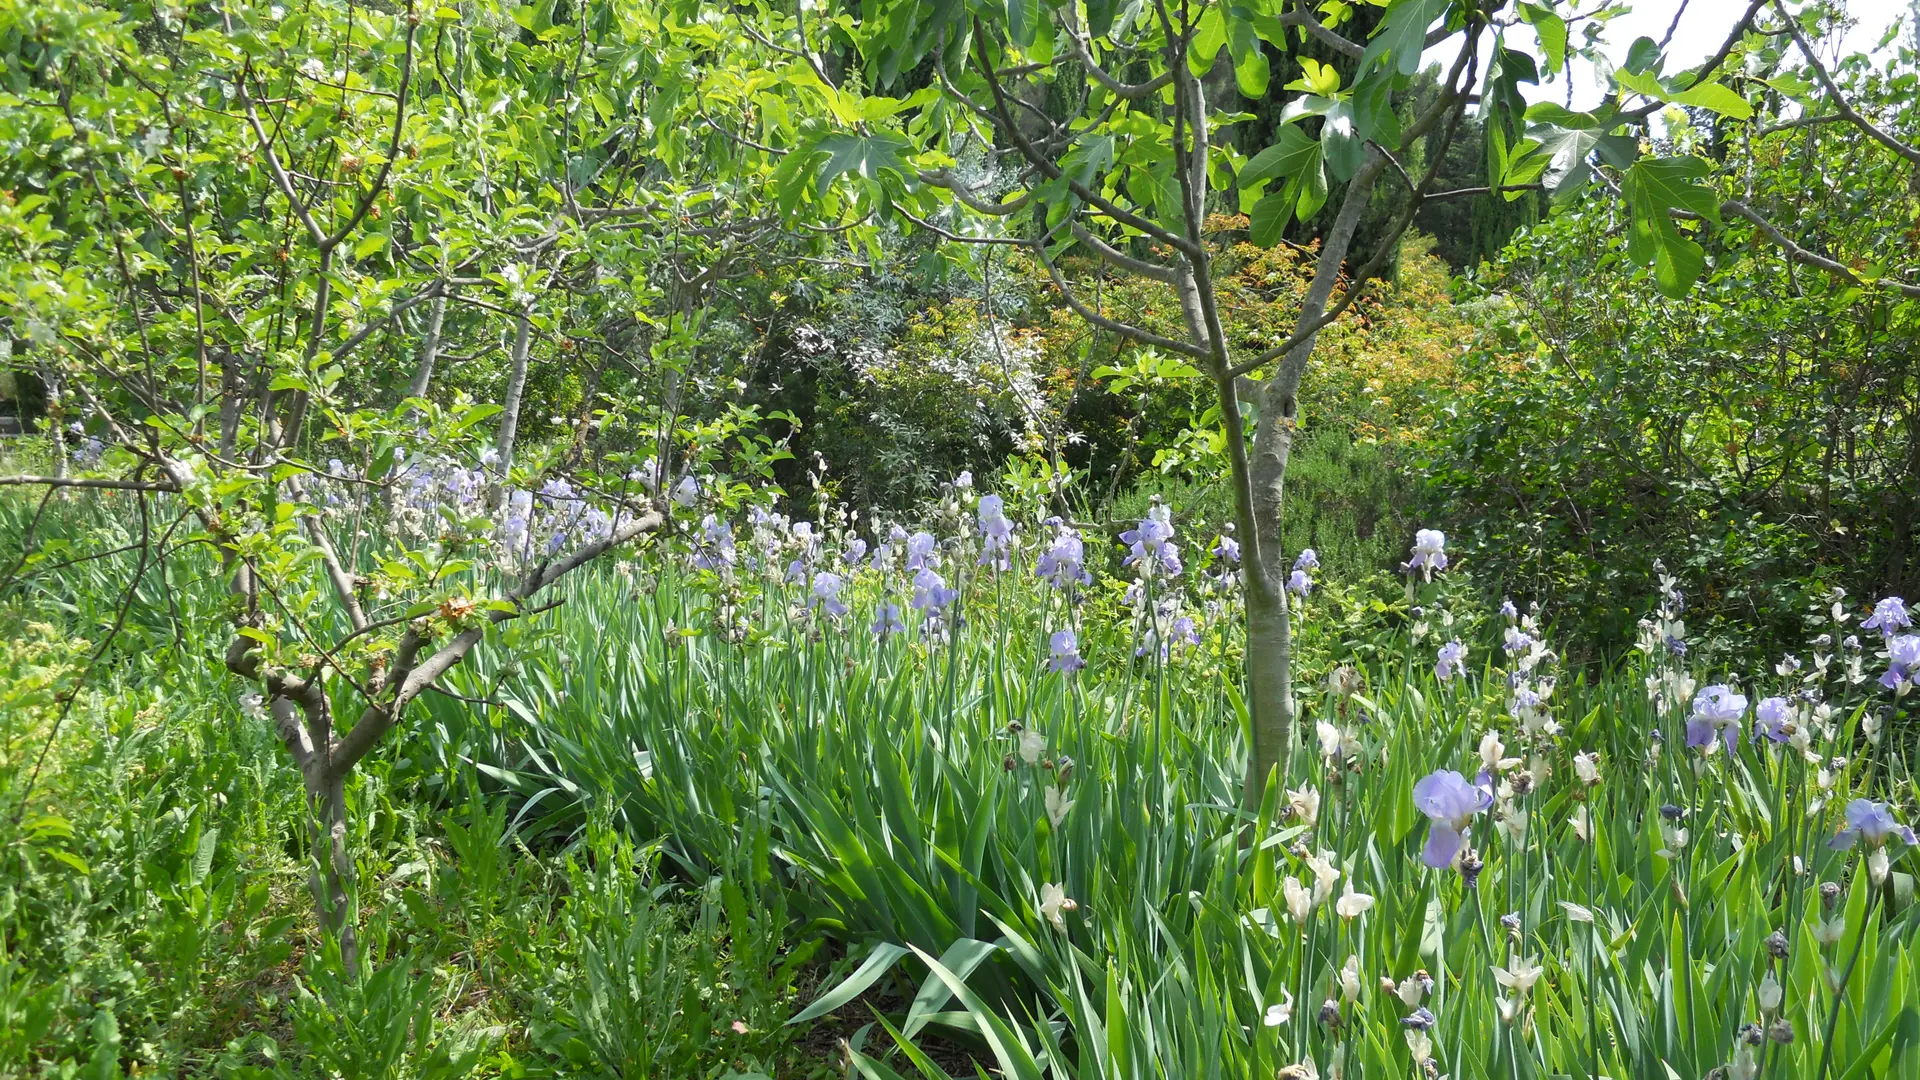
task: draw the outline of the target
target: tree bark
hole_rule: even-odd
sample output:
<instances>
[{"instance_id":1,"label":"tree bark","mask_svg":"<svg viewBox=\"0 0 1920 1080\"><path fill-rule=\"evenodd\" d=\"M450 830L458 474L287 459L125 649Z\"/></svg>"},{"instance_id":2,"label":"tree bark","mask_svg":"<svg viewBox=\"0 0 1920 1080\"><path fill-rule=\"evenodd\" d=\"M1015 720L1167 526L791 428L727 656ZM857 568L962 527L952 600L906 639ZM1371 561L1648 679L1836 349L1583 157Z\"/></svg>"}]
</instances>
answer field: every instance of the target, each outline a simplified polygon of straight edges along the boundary
<instances>
[{"instance_id":1,"label":"tree bark","mask_svg":"<svg viewBox=\"0 0 1920 1080\"><path fill-rule=\"evenodd\" d=\"M407 389L406 396L410 398L424 397L430 385L440 346L448 296L453 286L448 285L433 299L426 334L416 369Z\"/></svg>"},{"instance_id":2,"label":"tree bark","mask_svg":"<svg viewBox=\"0 0 1920 1080\"><path fill-rule=\"evenodd\" d=\"M498 480L495 485L496 491L503 486L511 468L526 380L531 329L529 309L522 306L516 324L516 335L511 358L511 366L503 404L503 411L496 441Z\"/></svg>"}]
</instances>

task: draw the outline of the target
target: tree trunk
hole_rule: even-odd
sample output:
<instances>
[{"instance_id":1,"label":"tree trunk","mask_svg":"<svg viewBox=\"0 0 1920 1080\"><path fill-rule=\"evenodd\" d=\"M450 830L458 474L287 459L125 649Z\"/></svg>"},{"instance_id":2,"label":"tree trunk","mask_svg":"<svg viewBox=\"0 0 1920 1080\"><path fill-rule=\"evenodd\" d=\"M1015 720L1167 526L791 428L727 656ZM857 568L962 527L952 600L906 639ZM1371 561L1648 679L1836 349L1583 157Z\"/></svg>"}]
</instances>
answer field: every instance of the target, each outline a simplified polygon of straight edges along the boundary
<instances>
[{"instance_id":1,"label":"tree trunk","mask_svg":"<svg viewBox=\"0 0 1920 1080\"><path fill-rule=\"evenodd\" d=\"M448 301L448 292L454 287L448 284L433 300L426 333L416 370L407 388L406 396L410 398L424 397L430 385L441 341L444 318ZM517 351L524 355L524 345Z\"/></svg>"},{"instance_id":2,"label":"tree trunk","mask_svg":"<svg viewBox=\"0 0 1920 1080\"><path fill-rule=\"evenodd\" d=\"M51 365L39 364L38 368L43 387L45 401L44 414L47 421L53 452L53 475L58 478L66 478L69 470L69 451L64 411L63 390L59 373Z\"/></svg>"},{"instance_id":3,"label":"tree trunk","mask_svg":"<svg viewBox=\"0 0 1920 1080\"><path fill-rule=\"evenodd\" d=\"M496 442L498 480L495 485L496 491L503 486L510 471L527 374L530 333L530 312L523 307L518 316L510 371L503 404L503 411Z\"/></svg>"}]
</instances>

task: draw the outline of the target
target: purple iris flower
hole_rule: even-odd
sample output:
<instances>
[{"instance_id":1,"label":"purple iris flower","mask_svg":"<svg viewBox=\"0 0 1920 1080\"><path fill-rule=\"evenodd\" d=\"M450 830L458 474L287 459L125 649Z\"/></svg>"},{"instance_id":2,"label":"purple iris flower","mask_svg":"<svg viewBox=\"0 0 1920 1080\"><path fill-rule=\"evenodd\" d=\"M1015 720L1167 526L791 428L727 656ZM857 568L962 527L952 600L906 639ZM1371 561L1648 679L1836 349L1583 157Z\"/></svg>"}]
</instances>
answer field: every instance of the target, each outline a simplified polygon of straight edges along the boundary
<instances>
[{"instance_id":1,"label":"purple iris flower","mask_svg":"<svg viewBox=\"0 0 1920 1080\"><path fill-rule=\"evenodd\" d=\"M906 539L906 570L911 571L919 571L931 567L936 541L930 533L922 531L914 533Z\"/></svg>"},{"instance_id":2,"label":"purple iris flower","mask_svg":"<svg viewBox=\"0 0 1920 1080\"><path fill-rule=\"evenodd\" d=\"M1182 616L1174 620L1168 634L1173 642L1192 646L1200 643L1196 624L1193 618L1189 616Z\"/></svg>"},{"instance_id":3,"label":"purple iris flower","mask_svg":"<svg viewBox=\"0 0 1920 1080\"><path fill-rule=\"evenodd\" d=\"M1898 596L1889 596L1878 601L1872 615L1860 624L1863 629L1879 629L1885 637L1890 638L1900 631L1913 627L1913 621L1904 599Z\"/></svg>"},{"instance_id":4,"label":"purple iris flower","mask_svg":"<svg viewBox=\"0 0 1920 1080\"><path fill-rule=\"evenodd\" d=\"M1439 649L1435 670L1436 677L1443 682L1450 681L1457 676L1464 673L1464 663L1467 651L1463 643L1456 639L1449 642Z\"/></svg>"},{"instance_id":5,"label":"purple iris flower","mask_svg":"<svg viewBox=\"0 0 1920 1080\"><path fill-rule=\"evenodd\" d=\"M941 575L931 569L923 568L916 573L913 582L913 589L910 606L917 610L937 615L958 596L957 590L947 587Z\"/></svg>"},{"instance_id":6,"label":"purple iris flower","mask_svg":"<svg viewBox=\"0 0 1920 1080\"><path fill-rule=\"evenodd\" d=\"M1212 549L1212 553L1218 558L1231 563L1238 563L1241 558L1241 548L1236 538L1223 534Z\"/></svg>"},{"instance_id":7,"label":"purple iris flower","mask_svg":"<svg viewBox=\"0 0 1920 1080\"><path fill-rule=\"evenodd\" d=\"M847 539L844 546L843 559L848 565L857 565L866 555L868 548L867 542L855 534Z\"/></svg>"},{"instance_id":8,"label":"purple iris flower","mask_svg":"<svg viewBox=\"0 0 1920 1080\"><path fill-rule=\"evenodd\" d=\"M1164 505L1154 505L1136 528L1122 533L1118 539L1129 546L1130 553L1124 564L1140 566L1147 575L1163 572L1169 576L1178 576L1183 569L1174 535L1170 510Z\"/></svg>"},{"instance_id":9,"label":"purple iris flower","mask_svg":"<svg viewBox=\"0 0 1920 1080\"><path fill-rule=\"evenodd\" d=\"M1493 796L1491 790L1470 782L1460 773L1452 770L1440 770L1429 774L1416 783L1412 793L1417 808L1432 820L1430 832L1422 854L1422 861L1431 868L1444 869L1452 863L1463 843L1463 835L1472 817L1492 806Z\"/></svg>"},{"instance_id":10,"label":"purple iris flower","mask_svg":"<svg viewBox=\"0 0 1920 1080\"><path fill-rule=\"evenodd\" d=\"M1851 801L1845 808L1845 817L1848 827L1834 836L1828 847L1835 849L1850 849L1863 838L1871 848L1881 848L1889 838L1899 838L1905 845L1914 846L1917 842L1913 828L1901 825L1892 815L1887 804L1862 798Z\"/></svg>"},{"instance_id":11,"label":"purple iris flower","mask_svg":"<svg viewBox=\"0 0 1920 1080\"><path fill-rule=\"evenodd\" d=\"M1316 570L1320 568L1320 561L1314 548L1307 548L1301 551L1295 561L1294 570Z\"/></svg>"},{"instance_id":12,"label":"purple iris flower","mask_svg":"<svg viewBox=\"0 0 1920 1080\"><path fill-rule=\"evenodd\" d=\"M1739 734L1739 723L1745 713L1748 704L1747 699L1724 684L1714 684L1699 691L1693 699L1692 713L1687 722L1685 745L1690 748L1709 746L1717 736L1723 739L1729 755L1735 751Z\"/></svg>"},{"instance_id":13,"label":"purple iris flower","mask_svg":"<svg viewBox=\"0 0 1920 1080\"><path fill-rule=\"evenodd\" d=\"M1519 615L1518 610L1516 606L1511 599L1504 599L1500 607L1499 611L1502 616L1510 622L1518 619Z\"/></svg>"},{"instance_id":14,"label":"purple iris flower","mask_svg":"<svg viewBox=\"0 0 1920 1080\"><path fill-rule=\"evenodd\" d=\"M838 575L825 571L812 575L811 590L814 598L810 606L817 606L836 618L845 614L848 608L838 597L845 583Z\"/></svg>"},{"instance_id":15,"label":"purple iris flower","mask_svg":"<svg viewBox=\"0 0 1920 1080\"><path fill-rule=\"evenodd\" d=\"M1001 496L991 494L982 497L977 506L978 527L982 542L982 553L979 561L982 565L991 564L997 569L1005 571L1010 568L1009 552L1011 548L1014 526L1004 513L1004 504Z\"/></svg>"},{"instance_id":16,"label":"purple iris flower","mask_svg":"<svg viewBox=\"0 0 1920 1080\"><path fill-rule=\"evenodd\" d=\"M1525 651L1531 647L1534 642L1533 637L1516 626L1508 626L1504 632L1503 641L1503 648L1510 653L1515 653Z\"/></svg>"},{"instance_id":17,"label":"purple iris flower","mask_svg":"<svg viewBox=\"0 0 1920 1080\"><path fill-rule=\"evenodd\" d=\"M1052 633L1049 642L1050 651L1049 670L1058 673L1070 673L1085 667L1085 662L1077 648L1077 635L1070 629L1063 629Z\"/></svg>"},{"instance_id":18,"label":"purple iris flower","mask_svg":"<svg viewBox=\"0 0 1920 1080\"><path fill-rule=\"evenodd\" d=\"M904 631L906 627L902 619L902 611L896 603L882 602L876 610L876 618L870 630L875 636L884 637Z\"/></svg>"},{"instance_id":19,"label":"purple iris flower","mask_svg":"<svg viewBox=\"0 0 1920 1080\"><path fill-rule=\"evenodd\" d=\"M1287 590L1303 598L1307 597L1313 589L1313 583L1305 569L1297 568L1291 572L1286 585Z\"/></svg>"},{"instance_id":20,"label":"purple iris flower","mask_svg":"<svg viewBox=\"0 0 1920 1080\"><path fill-rule=\"evenodd\" d=\"M1754 739L1766 738L1776 743L1785 743L1790 739L1789 726L1793 713L1790 703L1783 697L1774 696L1762 699L1755 708L1756 721Z\"/></svg>"},{"instance_id":21,"label":"purple iris flower","mask_svg":"<svg viewBox=\"0 0 1920 1080\"><path fill-rule=\"evenodd\" d=\"M1091 576L1084 567L1084 544L1078 532L1063 525L1056 525L1056 531L1053 539L1036 560L1035 573L1058 589L1066 589L1076 583L1084 585L1091 583Z\"/></svg>"},{"instance_id":22,"label":"purple iris flower","mask_svg":"<svg viewBox=\"0 0 1920 1080\"><path fill-rule=\"evenodd\" d=\"M1889 659L1889 667L1879 680L1882 685L1900 695L1904 695L1916 682L1920 682L1920 635L1904 634L1889 638L1887 644Z\"/></svg>"}]
</instances>

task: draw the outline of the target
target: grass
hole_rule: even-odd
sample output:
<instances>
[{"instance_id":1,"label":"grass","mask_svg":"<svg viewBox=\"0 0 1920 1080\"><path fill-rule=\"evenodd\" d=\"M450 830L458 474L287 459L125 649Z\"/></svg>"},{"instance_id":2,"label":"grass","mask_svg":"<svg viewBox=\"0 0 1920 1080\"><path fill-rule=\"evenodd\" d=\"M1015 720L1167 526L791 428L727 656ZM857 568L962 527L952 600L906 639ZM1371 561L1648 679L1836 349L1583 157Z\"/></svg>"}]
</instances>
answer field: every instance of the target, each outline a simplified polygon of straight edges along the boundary
<instances>
[{"instance_id":1,"label":"grass","mask_svg":"<svg viewBox=\"0 0 1920 1080\"><path fill-rule=\"evenodd\" d=\"M1882 876L1860 849L1829 848L1846 801L1871 795L1911 818L1907 715L1869 678L1785 676L1756 656L1742 670L1689 672L1665 648L1594 668L1567 669L1544 646L1512 654L1464 575L1406 587L1369 577L1324 582L1306 604L1298 692L1307 724L1295 770L1253 816L1236 810L1243 746L1235 604L1188 536L1189 570L1135 608L1110 577L1074 596L978 567L963 543L945 553L966 625L946 639L865 632L889 580L861 572L836 623L775 577L690 571L671 541L562 587L563 606L509 630L415 711L352 794L370 975L345 980L309 925L299 785L194 628L218 626L216 584L184 578L135 604L128 641L60 734L27 818L5 835L0 1074L122 1069L174 1075L859 1076L965 1076L970 1060L1007 1077L1417 1076L1890 1076L1919 1070L1912 876L1899 840ZM11 597L4 782L15 796L64 686L109 614L113 559L37 579ZM1826 710L1799 716L1803 746L1753 742L1750 711L1735 755L1685 748L1683 678L1734 682L1750 697L1813 690ZM1477 773L1486 754L1498 793L1470 825L1477 875L1421 865L1428 826L1412 791L1434 769ZM1198 645L1135 655L1158 603L1175 598L1205 629ZM1074 627L1090 665L1076 675L1047 670L1048 633ZM1454 636L1470 645L1468 675L1438 682L1434 650ZM105 545L112 519L76 514L67 535ZM1517 717L1512 682L1542 691L1552 694Z\"/></svg>"}]
</instances>

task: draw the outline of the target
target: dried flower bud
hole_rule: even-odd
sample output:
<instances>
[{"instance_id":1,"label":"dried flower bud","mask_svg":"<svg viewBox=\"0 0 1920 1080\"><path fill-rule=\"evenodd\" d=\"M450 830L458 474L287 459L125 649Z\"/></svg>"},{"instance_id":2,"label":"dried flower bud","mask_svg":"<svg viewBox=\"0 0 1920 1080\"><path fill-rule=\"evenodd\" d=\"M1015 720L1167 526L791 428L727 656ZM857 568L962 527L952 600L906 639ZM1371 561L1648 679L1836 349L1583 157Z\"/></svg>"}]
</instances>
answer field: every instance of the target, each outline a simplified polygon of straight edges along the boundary
<instances>
[{"instance_id":1,"label":"dried flower bud","mask_svg":"<svg viewBox=\"0 0 1920 1080\"><path fill-rule=\"evenodd\" d=\"M1789 945L1786 935L1779 929L1768 935L1764 942L1765 948L1772 957L1783 960L1788 957Z\"/></svg>"}]
</instances>

